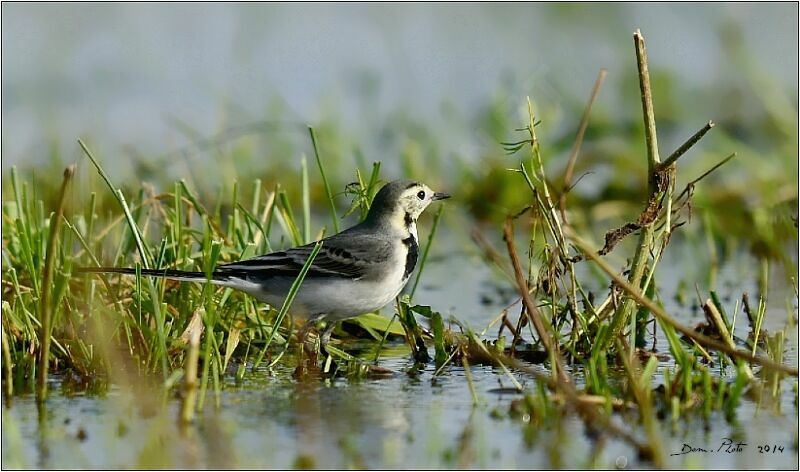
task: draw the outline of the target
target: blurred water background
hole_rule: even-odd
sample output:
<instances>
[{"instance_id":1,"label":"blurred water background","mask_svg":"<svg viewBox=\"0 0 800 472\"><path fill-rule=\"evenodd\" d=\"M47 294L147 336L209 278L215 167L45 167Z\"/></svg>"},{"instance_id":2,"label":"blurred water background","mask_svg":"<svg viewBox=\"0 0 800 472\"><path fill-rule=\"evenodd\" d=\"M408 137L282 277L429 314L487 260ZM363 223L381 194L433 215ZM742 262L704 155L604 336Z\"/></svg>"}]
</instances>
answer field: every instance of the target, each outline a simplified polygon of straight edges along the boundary
<instances>
[{"instance_id":1,"label":"blurred water background","mask_svg":"<svg viewBox=\"0 0 800 472\"><path fill-rule=\"evenodd\" d=\"M515 116L526 94L543 104L551 133L571 134L598 70L608 68L609 76L596 109L596 116L639 121L638 98L630 92L635 80L631 33L640 27L647 37L652 71L670 85L656 88L656 111L659 118L694 116L696 121L679 123L663 140L676 145L708 119L720 122L739 120L740 128L772 112L771 102L798 102L798 23L796 3L548 4L43 4L5 3L2 7L2 168L43 164L56 153L66 160L78 158L77 137L90 138L113 171L130 171L133 157L145 160L179 150L203 138L268 120L274 125L253 131L268 136L291 131L293 123L318 125L328 119L352 135L367 159L393 162L404 144L391 135L399 121L409 120L436 136L448 152L474 161L487 149L499 148L485 117L493 107ZM182 176L183 168L166 168L167 176Z\"/></svg>"}]
</instances>

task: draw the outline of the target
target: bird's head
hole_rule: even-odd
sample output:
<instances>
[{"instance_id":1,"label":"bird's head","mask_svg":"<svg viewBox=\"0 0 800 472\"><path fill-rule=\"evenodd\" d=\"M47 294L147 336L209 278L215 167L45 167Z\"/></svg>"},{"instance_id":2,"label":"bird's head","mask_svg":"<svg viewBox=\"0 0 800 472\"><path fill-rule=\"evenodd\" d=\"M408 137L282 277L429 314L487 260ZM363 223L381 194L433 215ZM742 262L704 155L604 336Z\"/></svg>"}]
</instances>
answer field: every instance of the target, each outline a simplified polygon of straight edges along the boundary
<instances>
[{"instance_id":1,"label":"bird's head","mask_svg":"<svg viewBox=\"0 0 800 472\"><path fill-rule=\"evenodd\" d=\"M448 194L434 191L424 184L409 180L396 180L385 185L376 195L370 208L367 220L375 222L388 223L396 227L407 227L416 222L418 217L430 203L451 197Z\"/></svg>"}]
</instances>

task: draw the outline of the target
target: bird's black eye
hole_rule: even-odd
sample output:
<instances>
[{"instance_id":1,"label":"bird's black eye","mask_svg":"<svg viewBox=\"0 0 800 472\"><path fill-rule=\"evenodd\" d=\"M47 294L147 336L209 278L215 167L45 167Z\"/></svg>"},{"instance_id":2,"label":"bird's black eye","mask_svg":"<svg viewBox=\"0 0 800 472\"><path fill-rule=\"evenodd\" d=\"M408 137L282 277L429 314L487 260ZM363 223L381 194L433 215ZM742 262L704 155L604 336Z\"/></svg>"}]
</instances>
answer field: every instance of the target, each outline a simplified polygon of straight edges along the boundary
<instances>
[{"instance_id":1,"label":"bird's black eye","mask_svg":"<svg viewBox=\"0 0 800 472\"><path fill-rule=\"evenodd\" d=\"M424 191L419 191L421 192L418 192L417 196L420 200L424 200L426 195Z\"/></svg>"}]
</instances>

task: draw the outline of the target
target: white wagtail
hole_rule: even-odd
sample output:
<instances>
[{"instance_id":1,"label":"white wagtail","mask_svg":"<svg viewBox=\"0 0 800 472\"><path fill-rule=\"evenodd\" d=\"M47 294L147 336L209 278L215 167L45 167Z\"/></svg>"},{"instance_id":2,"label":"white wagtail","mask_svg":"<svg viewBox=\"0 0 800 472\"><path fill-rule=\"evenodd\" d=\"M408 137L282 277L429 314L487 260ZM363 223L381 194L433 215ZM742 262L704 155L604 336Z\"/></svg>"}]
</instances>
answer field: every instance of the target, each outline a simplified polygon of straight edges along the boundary
<instances>
[{"instance_id":1,"label":"white wagtail","mask_svg":"<svg viewBox=\"0 0 800 472\"><path fill-rule=\"evenodd\" d=\"M378 310L397 297L408 281L417 261L419 248L416 222L418 217L431 202L451 197L447 194L433 191L424 184L407 180L398 180L386 184L376 195L364 221L339 233L323 239L322 246L313 261L290 308L291 314L309 319L302 331L317 321L324 320L328 322L320 338L322 346L327 344L335 322ZM315 243L218 266L208 279L204 273L169 269L142 269L140 274L184 281L206 282L242 291L274 307L281 307L291 286L314 249ZM77 272L137 274L134 268L97 267L93 268L80 268Z\"/></svg>"}]
</instances>

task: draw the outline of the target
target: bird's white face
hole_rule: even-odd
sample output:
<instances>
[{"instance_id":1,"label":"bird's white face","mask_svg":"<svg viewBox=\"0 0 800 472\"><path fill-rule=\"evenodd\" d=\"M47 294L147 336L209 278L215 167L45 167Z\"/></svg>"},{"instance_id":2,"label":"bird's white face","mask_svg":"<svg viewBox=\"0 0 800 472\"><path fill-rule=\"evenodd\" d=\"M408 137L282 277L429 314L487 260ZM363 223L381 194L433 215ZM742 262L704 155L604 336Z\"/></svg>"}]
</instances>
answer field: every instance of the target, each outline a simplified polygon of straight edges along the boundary
<instances>
[{"instance_id":1,"label":"bird's white face","mask_svg":"<svg viewBox=\"0 0 800 472\"><path fill-rule=\"evenodd\" d=\"M443 193L435 192L423 183L414 183L402 192L398 199L396 210L394 217L402 221L406 227L416 221L420 214L434 201L449 198L450 196Z\"/></svg>"},{"instance_id":2,"label":"bird's white face","mask_svg":"<svg viewBox=\"0 0 800 472\"><path fill-rule=\"evenodd\" d=\"M395 180L383 186L374 198L365 222L376 223L390 226L402 233L415 232L415 223L420 214L434 201L449 198L447 194L434 191L424 184L408 180Z\"/></svg>"},{"instance_id":3,"label":"bird's white face","mask_svg":"<svg viewBox=\"0 0 800 472\"><path fill-rule=\"evenodd\" d=\"M430 188L423 184L416 184L404 191L400 197L399 206L405 215L407 212L413 219L417 219L418 217L432 201L432 197L434 193Z\"/></svg>"}]
</instances>

